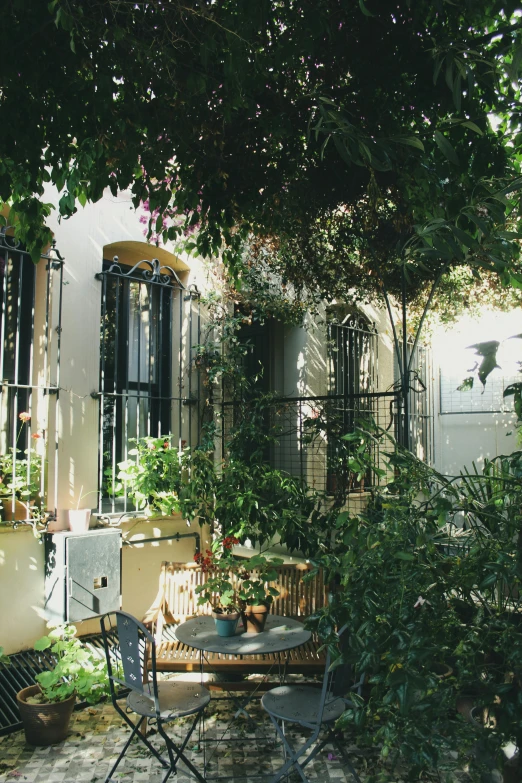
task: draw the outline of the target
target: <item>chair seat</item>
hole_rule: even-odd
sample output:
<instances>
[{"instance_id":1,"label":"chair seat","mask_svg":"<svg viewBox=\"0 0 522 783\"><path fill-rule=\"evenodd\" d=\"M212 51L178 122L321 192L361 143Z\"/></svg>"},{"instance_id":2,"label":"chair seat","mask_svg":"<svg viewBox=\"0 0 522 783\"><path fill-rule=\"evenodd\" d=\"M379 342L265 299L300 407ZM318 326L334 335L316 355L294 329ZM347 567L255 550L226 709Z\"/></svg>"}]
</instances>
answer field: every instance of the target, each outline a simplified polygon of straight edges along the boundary
<instances>
[{"instance_id":1,"label":"chair seat","mask_svg":"<svg viewBox=\"0 0 522 783\"><path fill-rule=\"evenodd\" d=\"M268 713L281 720L296 723L313 724L317 723L319 709L321 697L321 689L297 685L286 685L272 689L262 697L261 704ZM327 723L337 720L345 709L345 704L342 698L337 698L325 704L322 722Z\"/></svg>"},{"instance_id":2,"label":"chair seat","mask_svg":"<svg viewBox=\"0 0 522 783\"><path fill-rule=\"evenodd\" d=\"M161 719L165 720L186 716L203 710L210 700L210 693L206 688L197 683L190 683L169 681L158 683L158 694ZM133 691L127 696L127 706L138 715L152 718L156 717L151 685L145 685L143 694Z\"/></svg>"}]
</instances>

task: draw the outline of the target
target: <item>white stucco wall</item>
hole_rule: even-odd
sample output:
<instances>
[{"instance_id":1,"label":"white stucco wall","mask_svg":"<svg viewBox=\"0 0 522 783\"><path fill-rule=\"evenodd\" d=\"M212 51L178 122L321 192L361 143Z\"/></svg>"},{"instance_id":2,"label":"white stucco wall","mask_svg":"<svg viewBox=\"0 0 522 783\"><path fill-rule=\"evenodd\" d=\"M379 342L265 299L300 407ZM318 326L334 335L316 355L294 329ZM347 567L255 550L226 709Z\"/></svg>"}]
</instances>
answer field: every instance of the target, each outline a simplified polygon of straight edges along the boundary
<instances>
[{"instance_id":1,"label":"white stucco wall","mask_svg":"<svg viewBox=\"0 0 522 783\"><path fill-rule=\"evenodd\" d=\"M67 510L75 507L81 494L85 496L81 506L96 507L98 452L99 402L90 395L99 388L101 285L94 275L102 270L103 249L107 244L126 241L145 242L143 227L127 193L116 198L108 193L99 203L81 208L71 219L59 222L54 212L49 221L60 253L65 258L62 312L60 391L56 403L58 430L58 519L54 529L67 528ZM29 647L45 632L44 599L44 548L33 536L29 528L12 529L0 526L0 644L8 653ZM157 593L161 560L191 561L194 553L194 538L145 544L136 541L141 537L159 537L190 532L185 523L179 518L150 521L129 521L121 525L124 538L135 541L131 546L124 546L122 552L122 580L123 608L139 617L150 607ZM185 257L181 259L188 271L181 273L185 286L195 282L201 292L214 284L203 262ZM80 633L98 632L99 619L78 624ZM50 191L46 195L46 201L57 203L58 195ZM38 415L38 427L48 426L43 416ZM50 408L51 426L54 427L54 404ZM53 458L49 455L49 470L52 475ZM35 320L37 324L36 337L38 341L38 311ZM149 258L154 257L153 247Z\"/></svg>"}]
</instances>

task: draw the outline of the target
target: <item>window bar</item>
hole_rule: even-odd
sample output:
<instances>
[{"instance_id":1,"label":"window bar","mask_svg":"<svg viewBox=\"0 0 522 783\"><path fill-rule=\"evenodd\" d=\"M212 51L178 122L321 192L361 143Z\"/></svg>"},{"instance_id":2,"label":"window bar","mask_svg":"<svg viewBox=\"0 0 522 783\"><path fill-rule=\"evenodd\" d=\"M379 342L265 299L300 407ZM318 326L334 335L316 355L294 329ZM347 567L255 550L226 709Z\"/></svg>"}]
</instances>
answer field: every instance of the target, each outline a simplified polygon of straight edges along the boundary
<instances>
[{"instance_id":1,"label":"window bar","mask_svg":"<svg viewBox=\"0 0 522 783\"><path fill-rule=\"evenodd\" d=\"M107 276L102 276L102 283L101 327L100 364L100 384L99 407L99 432L100 444L98 456L98 487L102 488L104 475L103 471L104 461L105 437L104 425L105 415L105 381L106 377L105 364L107 337L106 337L107 301ZM102 512L102 492L98 493L98 513ZM114 469L114 449L113 447L111 458L111 465L113 473L113 483L115 478ZM111 510L114 511L114 488L111 498Z\"/></svg>"},{"instance_id":2,"label":"window bar","mask_svg":"<svg viewBox=\"0 0 522 783\"><path fill-rule=\"evenodd\" d=\"M119 384L120 366L121 359L119 349L120 343L118 339L118 333L122 326L122 318L125 313L125 304L128 299L128 294L119 279L115 278L115 321L117 328L114 340L114 363L112 400L113 398L112 437L112 463L113 475L116 476L116 471L117 463L116 459L117 449L118 424L117 419L118 415L118 411L116 403L116 395ZM122 397L121 423L123 431L125 432L126 410L126 405L125 392ZM128 331L128 322L126 318L123 326L127 344L127 351L129 338ZM124 512L127 511L127 485L125 481L124 502ZM124 437L124 452L122 456L125 460L127 456L126 440ZM116 498L113 495L113 501L112 510L115 511Z\"/></svg>"},{"instance_id":3,"label":"window bar","mask_svg":"<svg viewBox=\"0 0 522 783\"><path fill-rule=\"evenodd\" d=\"M155 370L156 374L156 379L158 391L160 396L163 389L163 362L161 359L164 353L163 337L164 329L164 291L162 287L159 292L159 308L157 330L157 344L156 357L160 357L160 360L156 362ZM159 408L158 425L158 437L162 435L163 431L163 420L164 406L158 401Z\"/></svg>"},{"instance_id":4,"label":"window bar","mask_svg":"<svg viewBox=\"0 0 522 783\"><path fill-rule=\"evenodd\" d=\"M12 465L13 487L11 498L11 504L13 515L14 516L16 501L16 496L14 487L16 483L15 478L17 474L18 452L18 444L19 422L18 418L20 411L19 389L20 355L20 332L22 311L22 285L23 255L20 253L18 268L18 283L16 313L16 325L14 347L14 402L13 415L12 438ZM12 275L14 278L14 264L11 264ZM31 426L29 421L28 428Z\"/></svg>"},{"instance_id":5,"label":"window bar","mask_svg":"<svg viewBox=\"0 0 522 783\"><path fill-rule=\"evenodd\" d=\"M173 290L169 289L169 307L168 311L169 315L168 328L168 353L170 365L172 369L172 357L174 344L173 335L174 296ZM171 397L168 404L169 407L168 412L168 432L171 444L172 446L172 433L173 427L172 425L173 401ZM171 368L168 376L169 380L170 392L172 395L173 375L172 370Z\"/></svg>"},{"instance_id":6,"label":"window bar","mask_svg":"<svg viewBox=\"0 0 522 783\"><path fill-rule=\"evenodd\" d=\"M187 351L188 397L189 403L192 404L192 371L193 367L192 358L193 336L193 316L192 291L189 290L188 294L189 298L188 302L189 314L188 342L186 350ZM192 408L190 408L188 418L188 427L187 442L190 447L192 446Z\"/></svg>"},{"instance_id":7,"label":"window bar","mask_svg":"<svg viewBox=\"0 0 522 783\"><path fill-rule=\"evenodd\" d=\"M183 417L182 413L183 383L183 357L182 340L183 318L183 312L184 300L180 290L178 293L179 326L178 355L178 373L179 371L178 392L179 401L178 408L178 453L181 449L182 433L182 425Z\"/></svg>"},{"instance_id":8,"label":"window bar","mask_svg":"<svg viewBox=\"0 0 522 783\"><path fill-rule=\"evenodd\" d=\"M141 358L142 336L142 325L143 321L142 306L142 284L138 282L137 289L138 317L138 346L137 369L137 384L136 407L136 428L135 435L136 439L139 439L141 435L140 428L140 407L141 385ZM127 391L130 392L129 385L127 386Z\"/></svg>"},{"instance_id":9,"label":"window bar","mask_svg":"<svg viewBox=\"0 0 522 783\"><path fill-rule=\"evenodd\" d=\"M129 418L129 401L128 386L129 382L128 361L124 362L123 383L120 387L125 390L122 395L122 416L123 446L122 455L124 460L128 460L128 440ZM130 328L128 315L130 311L130 292L131 282L126 290L122 287L124 326L124 332L126 336L126 356L129 357L130 343ZM127 489L125 484L124 503L124 511L127 512ZM119 385L115 381L115 394ZM116 337L116 344L119 342Z\"/></svg>"},{"instance_id":10,"label":"window bar","mask_svg":"<svg viewBox=\"0 0 522 783\"><path fill-rule=\"evenodd\" d=\"M201 431L202 411L200 402L201 400L201 372L199 368L197 370L197 397L198 401L197 414L198 418L197 422L198 430L198 435ZM201 301L198 294L198 306L197 329L197 341L199 345L201 341Z\"/></svg>"},{"instance_id":11,"label":"window bar","mask_svg":"<svg viewBox=\"0 0 522 783\"><path fill-rule=\"evenodd\" d=\"M33 280L31 310L31 323L29 349L29 365L28 382L30 386L27 397L28 411L32 417L28 422L26 448L27 459L26 474L27 486L30 482L31 468L31 458L33 451L32 445L33 411L33 386L35 382L34 374L35 370L34 365L34 341L35 319L36 293L36 268L32 259L27 259L22 256L21 261L21 272L26 261L33 264ZM40 459L40 487L41 497L43 497L44 462ZM30 518L30 498L28 498L27 507L27 517ZM21 297L22 285L20 285L20 299ZM21 306L20 308L20 317L21 315Z\"/></svg>"},{"instance_id":12,"label":"window bar","mask_svg":"<svg viewBox=\"0 0 522 783\"><path fill-rule=\"evenodd\" d=\"M141 395L139 395L139 402L140 410L145 407L147 425L146 429L148 437L152 435L152 422L151 418L152 406L152 376L154 356L153 346L154 344L153 338L155 329L160 325L154 323L153 319L154 313L154 308L152 299L153 295L152 285L148 284L145 289L147 291L148 319L149 328L148 335L147 388L147 393L148 401L146 405L142 405ZM157 355L161 355L159 352L161 348L161 337L158 333L156 344L156 349ZM138 371L140 378L141 367ZM158 430L157 437L161 434ZM141 336L141 328L140 330L140 338Z\"/></svg>"},{"instance_id":13,"label":"window bar","mask_svg":"<svg viewBox=\"0 0 522 783\"><path fill-rule=\"evenodd\" d=\"M56 248L54 239L51 248L45 258L47 258L46 307L44 370L44 381L49 387L48 393L49 398L52 390L55 397L54 406L54 454L53 499L52 504L54 517L56 517L58 500L59 452L58 448L59 436L57 406L59 397L60 381L61 326L62 301L63 289L63 258ZM51 311L53 294L56 288L55 279L58 270L58 307L56 333L56 369L55 386L53 390L49 364L49 359L53 336L53 325ZM48 486L47 511L50 507L50 490ZM44 473L44 466L42 461L42 478ZM46 449L49 457L49 444ZM48 404L49 410L50 398Z\"/></svg>"}]
</instances>

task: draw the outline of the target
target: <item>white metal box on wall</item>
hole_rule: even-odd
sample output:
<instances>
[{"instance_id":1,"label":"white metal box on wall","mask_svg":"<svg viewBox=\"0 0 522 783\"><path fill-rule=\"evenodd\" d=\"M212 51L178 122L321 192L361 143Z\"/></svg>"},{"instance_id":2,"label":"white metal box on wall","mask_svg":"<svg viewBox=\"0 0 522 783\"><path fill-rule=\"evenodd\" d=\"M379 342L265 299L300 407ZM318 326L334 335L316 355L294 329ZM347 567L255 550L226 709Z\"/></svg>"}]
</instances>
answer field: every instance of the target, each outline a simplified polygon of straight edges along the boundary
<instances>
[{"instance_id":1,"label":"white metal box on wall","mask_svg":"<svg viewBox=\"0 0 522 783\"><path fill-rule=\"evenodd\" d=\"M48 620L56 623L69 622L78 622L120 609L121 603L121 531L117 529L94 529L81 534L65 531L45 534L45 615Z\"/></svg>"}]
</instances>

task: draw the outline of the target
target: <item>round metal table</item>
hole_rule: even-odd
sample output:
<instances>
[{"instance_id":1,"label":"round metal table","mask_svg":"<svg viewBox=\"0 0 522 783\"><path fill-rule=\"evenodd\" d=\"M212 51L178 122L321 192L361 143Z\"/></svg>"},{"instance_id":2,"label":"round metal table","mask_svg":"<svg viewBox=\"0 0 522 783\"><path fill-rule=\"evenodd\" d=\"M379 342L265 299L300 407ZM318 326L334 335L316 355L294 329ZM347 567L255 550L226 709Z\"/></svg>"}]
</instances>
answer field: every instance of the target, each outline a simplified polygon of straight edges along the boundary
<instances>
[{"instance_id":1,"label":"round metal table","mask_svg":"<svg viewBox=\"0 0 522 783\"><path fill-rule=\"evenodd\" d=\"M217 634L214 619L210 616L202 616L187 621L179 625L176 630L176 637L178 641L199 650L206 652L241 655L256 655L283 652L293 649L309 641L311 637L311 632L305 629L299 621L281 616L269 614L264 632L258 633L245 633L240 625L235 635L230 637L222 637Z\"/></svg>"}]
</instances>

